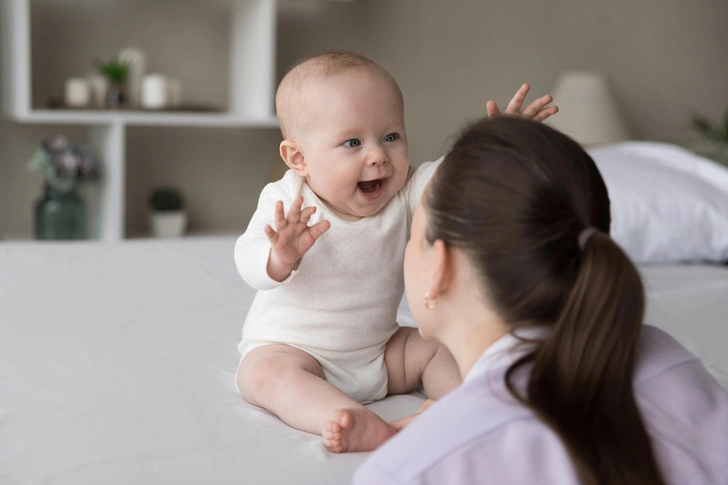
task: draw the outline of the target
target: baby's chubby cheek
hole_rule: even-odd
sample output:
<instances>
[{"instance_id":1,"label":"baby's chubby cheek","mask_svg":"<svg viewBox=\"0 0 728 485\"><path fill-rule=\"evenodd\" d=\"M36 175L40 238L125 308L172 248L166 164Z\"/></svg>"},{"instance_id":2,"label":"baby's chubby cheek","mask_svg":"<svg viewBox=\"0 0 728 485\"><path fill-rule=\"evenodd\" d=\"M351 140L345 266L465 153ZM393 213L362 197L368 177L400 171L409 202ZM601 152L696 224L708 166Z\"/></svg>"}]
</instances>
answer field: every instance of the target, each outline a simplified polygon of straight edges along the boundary
<instances>
[{"instance_id":1,"label":"baby's chubby cheek","mask_svg":"<svg viewBox=\"0 0 728 485\"><path fill-rule=\"evenodd\" d=\"M312 188L317 195L340 198L341 197L349 197L355 193L359 178L350 174L340 173L330 170L322 169L324 170L312 170L307 180L308 185Z\"/></svg>"}]
</instances>

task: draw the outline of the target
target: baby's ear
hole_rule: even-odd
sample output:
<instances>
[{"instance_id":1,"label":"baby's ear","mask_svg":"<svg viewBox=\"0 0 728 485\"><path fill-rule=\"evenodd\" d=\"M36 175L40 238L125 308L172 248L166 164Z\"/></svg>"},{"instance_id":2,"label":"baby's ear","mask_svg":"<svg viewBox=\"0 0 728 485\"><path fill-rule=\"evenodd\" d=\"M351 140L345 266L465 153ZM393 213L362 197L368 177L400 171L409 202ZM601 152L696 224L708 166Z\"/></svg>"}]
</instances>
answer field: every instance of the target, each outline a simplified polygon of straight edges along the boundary
<instances>
[{"instance_id":1,"label":"baby's ear","mask_svg":"<svg viewBox=\"0 0 728 485\"><path fill-rule=\"evenodd\" d=\"M302 177L306 177L308 173L303 153L300 150L296 142L289 140L283 140L280 145L280 154L283 160L289 167L295 171Z\"/></svg>"}]
</instances>

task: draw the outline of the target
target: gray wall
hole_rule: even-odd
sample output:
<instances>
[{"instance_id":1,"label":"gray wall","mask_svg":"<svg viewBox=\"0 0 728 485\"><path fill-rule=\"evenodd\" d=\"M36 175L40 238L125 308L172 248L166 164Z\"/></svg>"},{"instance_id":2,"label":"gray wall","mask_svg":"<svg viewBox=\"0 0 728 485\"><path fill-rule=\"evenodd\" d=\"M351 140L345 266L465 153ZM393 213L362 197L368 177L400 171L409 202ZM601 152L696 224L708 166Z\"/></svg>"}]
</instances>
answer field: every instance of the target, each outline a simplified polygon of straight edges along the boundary
<instances>
[{"instance_id":1,"label":"gray wall","mask_svg":"<svg viewBox=\"0 0 728 485\"><path fill-rule=\"evenodd\" d=\"M670 140L685 133L692 109L718 118L728 106L728 1L719 0L363 0L352 3L330 2L281 17L281 30L287 32L280 45L281 66L303 55L331 48L354 49L376 60L390 70L404 91L411 160L414 164L440 156L447 146L448 136L462 126L464 119L483 115L485 103L490 97L504 105L522 82L530 82L536 94L550 91L559 73L568 69L598 70L607 74L637 139Z\"/></svg>"},{"instance_id":2,"label":"gray wall","mask_svg":"<svg viewBox=\"0 0 728 485\"><path fill-rule=\"evenodd\" d=\"M529 81L537 94L548 92L561 71L568 69L592 69L606 72L637 139L670 140L685 133L689 116L694 109L717 118L728 106L728 60L724 54L728 41L728 2L717 0L515 0L503 1L459 0L357 0L353 2L327 2L311 0L282 0L279 28L279 74L298 57L334 47L356 50L382 63L398 80L405 95L411 159L414 164L440 156L446 149L450 137L469 118L480 116L489 97L505 104L520 83ZM222 69L227 55L227 21L217 3L197 0L133 0L138 18L155 18L160 11L168 12L159 23L137 22L134 29L123 28L133 22L120 11L104 16L119 0L77 0L73 9L66 9L60 0L39 0L35 7L33 43L43 46L34 60L34 103L41 104L48 95L59 91L63 78L75 74L86 74L86 60L132 43L146 50L156 68L182 77L189 99L224 103L228 96L221 80L209 80L209 72ZM127 230L133 234L146 230L146 196L154 185L172 183L184 190L194 230L242 229L254 207L256 198L277 159L278 131L176 128L135 128L127 133ZM24 165L42 136L61 131L83 140L84 128L21 126L0 120L0 236L30 234L32 225L31 206L39 191L39 181L27 173ZM59 18L67 25L58 33L53 26ZM191 32L197 42L189 42L179 32Z\"/></svg>"}]
</instances>

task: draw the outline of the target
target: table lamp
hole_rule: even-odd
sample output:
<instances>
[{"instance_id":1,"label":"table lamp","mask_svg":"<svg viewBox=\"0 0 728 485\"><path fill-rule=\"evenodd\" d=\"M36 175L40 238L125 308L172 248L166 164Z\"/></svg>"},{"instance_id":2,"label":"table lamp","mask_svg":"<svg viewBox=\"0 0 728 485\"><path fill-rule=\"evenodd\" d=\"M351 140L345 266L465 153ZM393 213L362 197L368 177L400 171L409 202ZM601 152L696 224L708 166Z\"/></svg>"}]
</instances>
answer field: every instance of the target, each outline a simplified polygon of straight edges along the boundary
<instances>
[{"instance_id":1,"label":"table lamp","mask_svg":"<svg viewBox=\"0 0 728 485\"><path fill-rule=\"evenodd\" d=\"M629 140L631 137L617 105L613 97L606 77L602 74L597 72L577 71L567 71L560 76L553 91L554 102L559 108L559 113L551 118L547 122L550 126L563 132L584 146L591 146L612 143Z\"/></svg>"}]
</instances>

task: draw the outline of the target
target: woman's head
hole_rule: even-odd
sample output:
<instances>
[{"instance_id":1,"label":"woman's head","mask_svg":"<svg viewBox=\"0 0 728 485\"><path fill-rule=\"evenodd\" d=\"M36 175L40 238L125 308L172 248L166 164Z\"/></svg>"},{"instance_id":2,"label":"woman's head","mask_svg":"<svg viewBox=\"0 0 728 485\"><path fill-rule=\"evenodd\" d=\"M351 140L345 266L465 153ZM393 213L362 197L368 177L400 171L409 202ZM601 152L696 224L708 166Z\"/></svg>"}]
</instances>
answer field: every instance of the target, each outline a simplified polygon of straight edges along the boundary
<instances>
[{"instance_id":1,"label":"woman's head","mask_svg":"<svg viewBox=\"0 0 728 485\"><path fill-rule=\"evenodd\" d=\"M576 142L544 125L513 117L499 117L480 120L467 128L459 138L435 175L415 216L407 261L411 262L414 254L440 241L465 253L473 268L484 300L504 322L511 323L554 321L563 307L576 278L583 254L578 244L579 233L591 226L608 235L610 223L609 199L605 185L592 159ZM437 332L437 323L429 324L432 314L421 310L422 305L412 302L413 311L420 314L422 333ZM424 274L413 275L415 265L409 265L408 286L423 282ZM418 288L411 297L417 298L431 289Z\"/></svg>"},{"instance_id":2,"label":"woman's head","mask_svg":"<svg viewBox=\"0 0 728 485\"><path fill-rule=\"evenodd\" d=\"M448 344L448 334L460 331L451 327L457 319L435 321L436 314L416 299L426 292L430 300L457 301L454 286L463 294L472 281L469 297L481 299L478 308L485 310L484 319L498 322L507 330L526 325L550 326L549 335L508 371L509 380L514 370L529 363L531 372L525 395L518 394L508 381L511 392L557 432L571 454L584 483L662 483L632 393L632 376L644 305L644 294L639 274L620 248L609 238L610 214L607 189L592 159L576 142L547 126L520 118L500 117L478 121L465 130L439 168L416 213L405 262L405 276L410 303L423 335ZM597 230L581 248L578 237L589 227ZM617 433L631 429L628 440ZM646 460L635 464L634 455Z\"/></svg>"}]
</instances>

